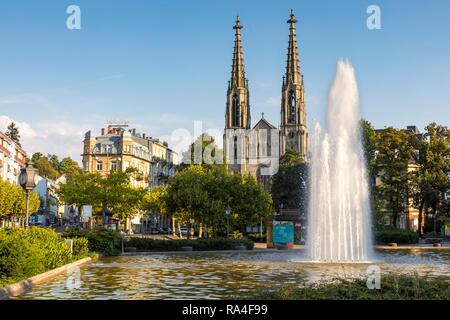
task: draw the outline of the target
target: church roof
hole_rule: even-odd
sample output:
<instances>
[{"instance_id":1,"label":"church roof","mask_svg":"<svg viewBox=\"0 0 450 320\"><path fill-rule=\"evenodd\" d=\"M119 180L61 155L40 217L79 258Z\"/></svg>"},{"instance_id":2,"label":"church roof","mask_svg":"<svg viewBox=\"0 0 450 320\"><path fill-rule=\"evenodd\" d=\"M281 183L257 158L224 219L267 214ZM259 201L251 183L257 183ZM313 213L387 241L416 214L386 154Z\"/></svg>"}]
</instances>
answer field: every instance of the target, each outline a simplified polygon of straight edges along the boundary
<instances>
[{"instance_id":1,"label":"church roof","mask_svg":"<svg viewBox=\"0 0 450 320\"><path fill-rule=\"evenodd\" d=\"M277 129L277 127L276 127L270 123L264 118L264 114L263 113L261 119L257 122L253 128L253 129L260 128L264 128Z\"/></svg>"}]
</instances>

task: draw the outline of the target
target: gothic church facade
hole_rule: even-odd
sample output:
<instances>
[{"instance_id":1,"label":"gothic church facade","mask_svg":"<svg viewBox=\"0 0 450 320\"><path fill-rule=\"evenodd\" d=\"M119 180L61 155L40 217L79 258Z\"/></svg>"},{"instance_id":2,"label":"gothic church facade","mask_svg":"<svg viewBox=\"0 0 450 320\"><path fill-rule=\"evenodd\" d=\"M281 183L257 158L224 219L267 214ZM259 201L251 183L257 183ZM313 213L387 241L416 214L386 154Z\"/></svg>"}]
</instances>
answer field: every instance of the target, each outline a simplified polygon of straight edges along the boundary
<instances>
[{"instance_id":1,"label":"gothic church facade","mask_svg":"<svg viewBox=\"0 0 450 320\"><path fill-rule=\"evenodd\" d=\"M277 171L280 157L284 155L287 150L292 149L297 151L306 161L308 148L308 132L306 124L306 112L303 74L301 75L296 32L296 19L292 10L288 22L289 26L289 36L286 71L282 81L281 108L280 112L281 120L278 128L266 120L263 113L260 120L251 128L250 95L248 81L245 74L241 34L242 27L238 16L234 27L235 37L231 76L228 86L225 117L224 150L230 172L242 174L251 174L263 185L266 190L270 192L271 178Z\"/></svg>"}]
</instances>

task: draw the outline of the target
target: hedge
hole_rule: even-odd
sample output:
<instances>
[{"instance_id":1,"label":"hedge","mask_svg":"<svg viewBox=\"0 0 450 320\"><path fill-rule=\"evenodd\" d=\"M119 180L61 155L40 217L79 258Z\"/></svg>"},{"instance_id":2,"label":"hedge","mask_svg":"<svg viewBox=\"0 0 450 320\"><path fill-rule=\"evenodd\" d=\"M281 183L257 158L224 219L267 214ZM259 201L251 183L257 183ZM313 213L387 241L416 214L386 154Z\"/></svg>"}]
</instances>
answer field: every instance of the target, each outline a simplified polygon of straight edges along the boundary
<instances>
[{"instance_id":1,"label":"hedge","mask_svg":"<svg viewBox=\"0 0 450 320\"><path fill-rule=\"evenodd\" d=\"M83 238L87 239L89 251L94 252L108 256L112 256L120 254L120 250L122 235L117 231L104 229L104 228L91 231L86 229L77 228L70 230L63 233L63 237L75 239L78 238Z\"/></svg>"},{"instance_id":2,"label":"hedge","mask_svg":"<svg viewBox=\"0 0 450 320\"><path fill-rule=\"evenodd\" d=\"M156 240L145 238L132 237L125 241L125 247L133 247L140 251L178 251L182 249L180 248L190 246L195 251L222 250L234 250L236 246L243 245L249 250L253 249L254 245L253 241L245 239L232 239L220 238L208 239L186 240Z\"/></svg>"},{"instance_id":3,"label":"hedge","mask_svg":"<svg viewBox=\"0 0 450 320\"><path fill-rule=\"evenodd\" d=\"M375 239L378 244L395 243L402 244L419 243L419 237L417 233L409 230L393 228L386 228L380 229L375 231Z\"/></svg>"},{"instance_id":4,"label":"hedge","mask_svg":"<svg viewBox=\"0 0 450 320\"><path fill-rule=\"evenodd\" d=\"M23 229L6 229L0 230L0 286L16 282L61 266L73 261L70 249L57 233L52 230L43 228L33 227L26 231Z\"/></svg>"}]
</instances>

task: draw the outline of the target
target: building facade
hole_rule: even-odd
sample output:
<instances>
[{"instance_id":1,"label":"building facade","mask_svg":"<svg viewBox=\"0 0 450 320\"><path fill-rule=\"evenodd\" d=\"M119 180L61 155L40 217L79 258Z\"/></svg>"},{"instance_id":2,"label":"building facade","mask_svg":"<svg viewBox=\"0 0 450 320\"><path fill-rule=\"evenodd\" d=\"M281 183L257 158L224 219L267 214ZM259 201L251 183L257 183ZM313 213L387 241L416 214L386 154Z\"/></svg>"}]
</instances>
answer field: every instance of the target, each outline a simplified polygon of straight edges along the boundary
<instances>
[{"instance_id":1,"label":"building facade","mask_svg":"<svg viewBox=\"0 0 450 320\"><path fill-rule=\"evenodd\" d=\"M96 136L89 130L85 135L83 143L84 147L82 156L83 168L85 172L97 172L105 177L112 171L124 171L128 168L137 168L137 174L132 174L130 182L132 186L150 189L166 184L169 177L174 176L178 163L178 154L168 147L168 143L136 132L136 129L129 129L127 123L116 123L110 122L106 128L102 128L100 135ZM126 230L130 229L137 233L147 233L151 228L168 227L170 223L169 219L165 216L161 216L156 213L144 213L136 214L131 220L127 221Z\"/></svg>"},{"instance_id":2,"label":"building facade","mask_svg":"<svg viewBox=\"0 0 450 320\"><path fill-rule=\"evenodd\" d=\"M83 168L85 172L97 172L104 176L108 175L112 171L125 171L128 167L136 168L139 173L132 175L131 184L136 187L149 188L149 189L165 183L169 177L174 175L178 159L176 153L168 147L167 143L142 134L136 133L136 129L128 129L128 125L124 123L110 123L107 128L103 128L100 135L94 136L91 131L86 132L83 144L84 144L83 161Z\"/></svg>"},{"instance_id":3,"label":"building facade","mask_svg":"<svg viewBox=\"0 0 450 320\"><path fill-rule=\"evenodd\" d=\"M250 95L248 81L245 75L241 33L243 27L238 16L234 28L235 36L231 76L228 86L225 114L225 126L223 140L224 150L229 172L243 174L251 174L263 185L266 191L270 191L272 177L278 170L279 158L285 154L286 150L291 149L296 150L306 161L308 149L308 132L306 124L306 113L304 81L300 69L296 31L297 20L292 10L288 22L289 26L289 35L286 71L282 81L282 92L280 113L281 117L280 126L275 126L262 116L252 129L251 124Z\"/></svg>"},{"instance_id":4,"label":"building facade","mask_svg":"<svg viewBox=\"0 0 450 320\"><path fill-rule=\"evenodd\" d=\"M20 173L20 169L26 164L26 152L16 143L5 134L0 131L0 178L13 184L18 184L18 177Z\"/></svg>"}]
</instances>

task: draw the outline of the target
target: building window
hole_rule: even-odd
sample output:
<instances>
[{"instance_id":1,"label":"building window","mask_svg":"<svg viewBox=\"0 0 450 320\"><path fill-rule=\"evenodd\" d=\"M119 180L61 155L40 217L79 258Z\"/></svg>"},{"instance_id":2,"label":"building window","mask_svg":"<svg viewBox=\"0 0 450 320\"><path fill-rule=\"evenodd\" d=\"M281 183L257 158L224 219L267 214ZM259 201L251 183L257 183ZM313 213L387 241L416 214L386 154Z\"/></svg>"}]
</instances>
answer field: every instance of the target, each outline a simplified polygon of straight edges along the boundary
<instances>
[{"instance_id":1,"label":"building window","mask_svg":"<svg viewBox=\"0 0 450 320\"><path fill-rule=\"evenodd\" d=\"M117 171L117 162L116 161L112 161L111 164L111 170L113 171Z\"/></svg>"},{"instance_id":2,"label":"building window","mask_svg":"<svg viewBox=\"0 0 450 320\"><path fill-rule=\"evenodd\" d=\"M103 165L102 161L98 161L97 164L97 171L103 171Z\"/></svg>"}]
</instances>

